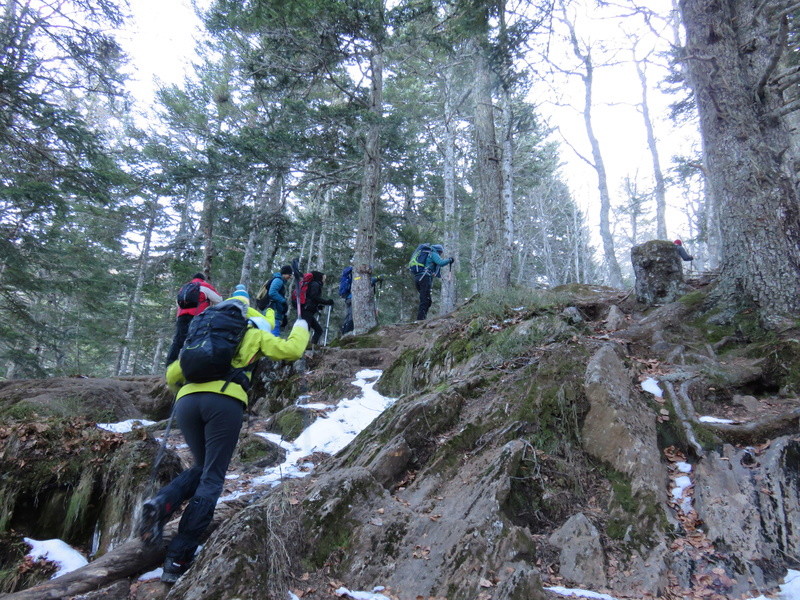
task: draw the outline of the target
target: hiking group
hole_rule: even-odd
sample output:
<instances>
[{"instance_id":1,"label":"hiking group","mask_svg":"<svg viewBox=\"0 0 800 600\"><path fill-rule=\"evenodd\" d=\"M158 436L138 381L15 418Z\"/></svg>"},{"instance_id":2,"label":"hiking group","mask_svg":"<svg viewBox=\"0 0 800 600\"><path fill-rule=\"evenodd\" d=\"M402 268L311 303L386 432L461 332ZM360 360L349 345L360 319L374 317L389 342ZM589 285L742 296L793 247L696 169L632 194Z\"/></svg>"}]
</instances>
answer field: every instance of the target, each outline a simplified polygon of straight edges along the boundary
<instances>
[{"instance_id":1,"label":"hiking group","mask_svg":"<svg viewBox=\"0 0 800 600\"><path fill-rule=\"evenodd\" d=\"M176 534L167 545L161 580L173 584L186 571L193 560L203 534L210 524L241 429L254 367L261 358L292 361L300 359L309 343L318 344L324 330L315 317L322 306L333 306L334 300L322 296L326 275L316 270L301 275L296 261L291 265L284 266L263 285L252 306L245 286L240 283L225 301L203 274L198 273L178 290L175 334L167 359L166 383L176 398L169 424L175 419L191 452L193 464L143 503L137 531L139 537L147 546L156 547L162 544L164 527L170 516L186 502ZM442 259L442 245L423 244L416 249L409 264L420 298L417 319L424 319L431 304L432 279L440 276L441 266L452 264L453 258ZM352 292L353 268L347 267L340 278L339 293L348 308L342 333L352 330ZM298 317L286 338L281 337L281 329L287 325L290 302L297 307ZM287 285L292 276L297 281L288 301ZM382 278L372 277L373 290ZM158 466L158 457L153 468L154 476Z\"/></svg>"}]
</instances>

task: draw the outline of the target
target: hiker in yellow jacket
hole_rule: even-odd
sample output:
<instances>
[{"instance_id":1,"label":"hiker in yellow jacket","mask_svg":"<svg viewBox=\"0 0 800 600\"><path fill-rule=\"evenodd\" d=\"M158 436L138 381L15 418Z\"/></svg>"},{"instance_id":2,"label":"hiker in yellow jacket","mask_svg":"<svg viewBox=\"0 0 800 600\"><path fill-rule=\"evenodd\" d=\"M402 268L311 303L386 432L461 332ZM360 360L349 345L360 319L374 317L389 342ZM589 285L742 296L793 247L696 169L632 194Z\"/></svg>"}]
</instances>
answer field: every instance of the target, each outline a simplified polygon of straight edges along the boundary
<instances>
[{"instance_id":1,"label":"hiker in yellow jacket","mask_svg":"<svg viewBox=\"0 0 800 600\"><path fill-rule=\"evenodd\" d=\"M189 502L181 518L177 534L169 544L161 581L172 584L187 570L195 554L201 536L212 520L215 506L223 488L224 478L237 443L247 402L250 372L242 369L262 357L278 360L298 360L302 355L309 341L308 324L301 319L296 321L287 339L276 337L268 330L248 326L236 350L231 366L237 373L237 378L196 383L187 382L178 359L168 366L166 377L168 385L176 394L175 418L192 453L194 464L143 504L138 534L147 545L160 544L164 525L170 516L185 500ZM240 302L247 307L247 317L255 322L266 317L249 306L249 296L241 285L228 301ZM266 319L270 329L274 323L274 313L269 310Z\"/></svg>"}]
</instances>

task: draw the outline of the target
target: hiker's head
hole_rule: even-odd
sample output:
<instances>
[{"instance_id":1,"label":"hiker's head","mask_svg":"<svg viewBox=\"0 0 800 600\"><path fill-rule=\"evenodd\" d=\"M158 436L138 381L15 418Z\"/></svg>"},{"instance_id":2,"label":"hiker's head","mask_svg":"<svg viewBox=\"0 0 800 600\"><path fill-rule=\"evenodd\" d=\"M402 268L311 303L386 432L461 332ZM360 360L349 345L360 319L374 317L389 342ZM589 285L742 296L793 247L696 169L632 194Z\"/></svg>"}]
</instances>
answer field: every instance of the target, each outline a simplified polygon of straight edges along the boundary
<instances>
[{"instance_id":1,"label":"hiker's head","mask_svg":"<svg viewBox=\"0 0 800 600\"><path fill-rule=\"evenodd\" d=\"M435 244L431 246L432 250L436 252L437 254L441 254L445 251L443 245L439 244Z\"/></svg>"},{"instance_id":2,"label":"hiker's head","mask_svg":"<svg viewBox=\"0 0 800 600\"><path fill-rule=\"evenodd\" d=\"M241 300L248 304L249 304L249 295L246 288L243 284L236 285L236 287L231 297L235 299Z\"/></svg>"},{"instance_id":3,"label":"hiker's head","mask_svg":"<svg viewBox=\"0 0 800 600\"><path fill-rule=\"evenodd\" d=\"M199 279L205 281L205 276L202 272L198 272L193 275L192 279Z\"/></svg>"},{"instance_id":4,"label":"hiker's head","mask_svg":"<svg viewBox=\"0 0 800 600\"><path fill-rule=\"evenodd\" d=\"M293 274L291 266L287 265L285 265L280 269L280 274L284 280L288 280L292 275Z\"/></svg>"},{"instance_id":5,"label":"hiker's head","mask_svg":"<svg viewBox=\"0 0 800 600\"><path fill-rule=\"evenodd\" d=\"M312 275L312 281L316 281L322 283L324 282L324 273L317 271L311 271Z\"/></svg>"},{"instance_id":6,"label":"hiker's head","mask_svg":"<svg viewBox=\"0 0 800 600\"><path fill-rule=\"evenodd\" d=\"M674 239L674 244L678 246L680 246L682 245L682 241L680 239L676 239L675 241Z\"/></svg>"}]
</instances>

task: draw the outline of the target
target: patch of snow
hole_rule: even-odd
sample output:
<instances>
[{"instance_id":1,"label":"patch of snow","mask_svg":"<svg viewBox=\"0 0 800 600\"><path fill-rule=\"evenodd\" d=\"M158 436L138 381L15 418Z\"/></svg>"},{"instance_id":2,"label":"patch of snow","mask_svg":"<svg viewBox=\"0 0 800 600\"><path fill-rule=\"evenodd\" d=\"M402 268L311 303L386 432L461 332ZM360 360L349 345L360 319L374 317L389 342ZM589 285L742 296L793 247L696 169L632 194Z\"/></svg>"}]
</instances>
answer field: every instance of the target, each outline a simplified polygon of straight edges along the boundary
<instances>
[{"instance_id":1,"label":"patch of snow","mask_svg":"<svg viewBox=\"0 0 800 600\"><path fill-rule=\"evenodd\" d=\"M576 588L566 588L558 586L557 586L543 588L564 596L575 596L592 598L596 598L602 600L617 600L617 599L609 595Z\"/></svg>"},{"instance_id":2,"label":"patch of snow","mask_svg":"<svg viewBox=\"0 0 800 600\"><path fill-rule=\"evenodd\" d=\"M50 579L54 579L88 564L88 560L79 552L63 541L59 539L53 539L41 541L25 537L23 539L27 544L31 546L31 550L27 555L35 561L43 558L58 565L58 570Z\"/></svg>"},{"instance_id":3,"label":"patch of snow","mask_svg":"<svg viewBox=\"0 0 800 600\"><path fill-rule=\"evenodd\" d=\"M145 573L139 576L138 580L143 581L160 578L163 573L163 568L160 567L156 569Z\"/></svg>"},{"instance_id":4,"label":"patch of snow","mask_svg":"<svg viewBox=\"0 0 800 600\"><path fill-rule=\"evenodd\" d=\"M519 311L525 310L525 307L523 306L519 306L521 307L515 307L510 310Z\"/></svg>"},{"instance_id":5,"label":"patch of snow","mask_svg":"<svg viewBox=\"0 0 800 600\"><path fill-rule=\"evenodd\" d=\"M663 393L661 389L658 384L657 380L653 378L647 378L646 380L642 381L641 386L643 390L648 392L658 397L663 397Z\"/></svg>"},{"instance_id":6,"label":"patch of snow","mask_svg":"<svg viewBox=\"0 0 800 600\"><path fill-rule=\"evenodd\" d=\"M230 480L235 480L240 478L240 474L234 473L229 473L231 474L226 474L225 479Z\"/></svg>"},{"instance_id":7,"label":"patch of snow","mask_svg":"<svg viewBox=\"0 0 800 600\"><path fill-rule=\"evenodd\" d=\"M675 464L679 472L685 473L689 473L693 470L690 464L682 461L680 462L675 463Z\"/></svg>"},{"instance_id":8,"label":"patch of snow","mask_svg":"<svg viewBox=\"0 0 800 600\"><path fill-rule=\"evenodd\" d=\"M155 422L141 419L130 419L125 421L117 423L96 423L97 427L106 430L117 433L127 433L131 431L135 428L139 428L155 424Z\"/></svg>"},{"instance_id":9,"label":"patch of snow","mask_svg":"<svg viewBox=\"0 0 800 600\"><path fill-rule=\"evenodd\" d=\"M712 423L723 424L732 424L736 422L732 420L719 418L711 416L702 416L698 418L700 422Z\"/></svg>"},{"instance_id":10,"label":"patch of snow","mask_svg":"<svg viewBox=\"0 0 800 600\"><path fill-rule=\"evenodd\" d=\"M340 587L335 590L334 594L338 596L346 596L355 600L391 600L386 596L379 593L366 592L362 591L352 591L345 587Z\"/></svg>"},{"instance_id":11,"label":"patch of snow","mask_svg":"<svg viewBox=\"0 0 800 600\"><path fill-rule=\"evenodd\" d=\"M277 485L282 479L306 477L313 468L313 464L307 461L298 464L300 460L316 452L334 454L342 449L348 444L381 413L394 403L395 399L384 397L373 389L383 371L374 369L365 369L356 373L356 379L352 384L361 389L361 393L352 399L344 399L329 413L327 419L318 419L308 427L292 442L281 439L281 436L273 433L257 433L262 437L284 448L287 452L285 462L280 465L266 469L263 475L252 480L252 486Z\"/></svg>"},{"instance_id":12,"label":"patch of snow","mask_svg":"<svg viewBox=\"0 0 800 600\"><path fill-rule=\"evenodd\" d=\"M321 403L311 403L309 404L303 404L295 405L301 408L305 408L317 410L324 410L333 408L332 406L327 404Z\"/></svg>"},{"instance_id":13,"label":"patch of snow","mask_svg":"<svg viewBox=\"0 0 800 600\"><path fill-rule=\"evenodd\" d=\"M753 598L747 600L797 600L800 596L800 571L792 570L790 569L784 579L784 584L778 586L780 590L776 598L768 598L763 595Z\"/></svg>"},{"instance_id":14,"label":"patch of snow","mask_svg":"<svg viewBox=\"0 0 800 600\"><path fill-rule=\"evenodd\" d=\"M691 497L684 497L684 491L690 487L691 487L691 479L687 476L680 476L675 479L675 486L671 491L672 496L676 503L680 503L680 509L684 514L688 514L691 510L692 506L692 501Z\"/></svg>"}]
</instances>

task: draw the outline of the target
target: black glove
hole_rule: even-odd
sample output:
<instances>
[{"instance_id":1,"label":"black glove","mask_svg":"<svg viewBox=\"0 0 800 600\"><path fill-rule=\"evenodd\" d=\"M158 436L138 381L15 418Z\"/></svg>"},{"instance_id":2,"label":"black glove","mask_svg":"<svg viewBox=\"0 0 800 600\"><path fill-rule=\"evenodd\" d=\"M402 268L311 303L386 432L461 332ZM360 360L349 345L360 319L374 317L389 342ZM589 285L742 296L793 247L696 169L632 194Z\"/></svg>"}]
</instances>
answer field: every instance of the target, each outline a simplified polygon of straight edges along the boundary
<instances>
[{"instance_id":1,"label":"black glove","mask_svg":"<svg viewBox=\"0 0 800 600\"><path fill-rule=\"evenodd\" d=\"M454 257L450 257L449 260L449 264L453 264L454 262Z\"/></svg>"}]
</instances>

